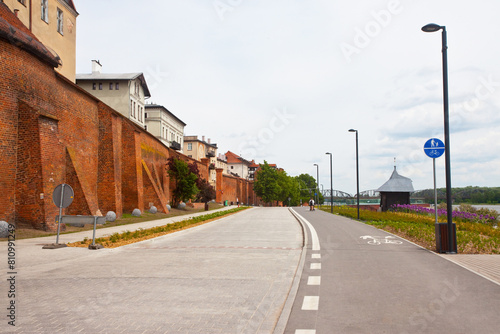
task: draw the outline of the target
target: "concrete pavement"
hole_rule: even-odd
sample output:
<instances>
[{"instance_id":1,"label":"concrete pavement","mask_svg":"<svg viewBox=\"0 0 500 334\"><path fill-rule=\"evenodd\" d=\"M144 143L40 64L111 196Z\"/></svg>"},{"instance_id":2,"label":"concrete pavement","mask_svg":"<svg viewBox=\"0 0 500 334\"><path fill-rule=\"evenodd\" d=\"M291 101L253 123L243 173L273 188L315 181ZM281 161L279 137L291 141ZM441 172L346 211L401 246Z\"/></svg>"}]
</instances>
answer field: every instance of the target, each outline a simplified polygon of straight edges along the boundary
<instances>
[{"instance_id":1,"label":"concrete pavement","mask_svg":"<svg viewBox=\"0 0 500 334\"><path fill-rule=\"evenodd\" d=\"M5 333L236 333L272 333L280 316L292 283L302 249L302 229L286 208L254 208L204 225L154 239L114 249L93 250L72 248L42 250L41 246L46 240L17 241L16 311L16 327L8 326L6 316L0 323L0 332ZM2 293L1 306L5 310L9 302ZM61 241L65 242L81 236L65 235ZM3 276L7 271L2 263Z\"/></svg>"}]
</instances>

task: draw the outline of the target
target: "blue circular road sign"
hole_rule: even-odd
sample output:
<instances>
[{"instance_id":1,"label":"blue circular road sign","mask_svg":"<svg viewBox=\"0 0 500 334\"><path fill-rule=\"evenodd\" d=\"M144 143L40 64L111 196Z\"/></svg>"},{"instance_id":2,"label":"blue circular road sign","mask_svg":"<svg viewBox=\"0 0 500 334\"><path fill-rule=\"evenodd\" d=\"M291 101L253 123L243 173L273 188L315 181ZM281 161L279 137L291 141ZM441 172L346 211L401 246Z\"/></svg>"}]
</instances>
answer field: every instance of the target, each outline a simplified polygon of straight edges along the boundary
<instances>
[{"instance_id":1,"label":"blue circular road sign","mask_svg":"<svg viewBox=\"0 0 500 334\"><path fill-rule=\"evenodd\" d=\"M430 138L424 145L424 150L425 154L431 158L437 158L441 156L445 151L445 146L443 142L439 139L435 138Z\"/></svg>"}]
</instances>

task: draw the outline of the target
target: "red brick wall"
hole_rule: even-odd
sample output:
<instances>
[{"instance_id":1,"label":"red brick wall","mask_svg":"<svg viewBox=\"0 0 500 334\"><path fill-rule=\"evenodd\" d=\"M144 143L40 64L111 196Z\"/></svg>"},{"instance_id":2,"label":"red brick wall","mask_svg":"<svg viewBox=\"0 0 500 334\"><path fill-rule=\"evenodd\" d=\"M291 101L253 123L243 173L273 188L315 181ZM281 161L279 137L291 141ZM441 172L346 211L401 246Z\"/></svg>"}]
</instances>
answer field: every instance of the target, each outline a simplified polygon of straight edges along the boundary
<instances>
[{"instance_id":1,"label":"red brick wall","mask_svg":"<svg viewBox=\"0 0 500 334\"><path fill-rule=\"evenodd\" d=\"M240 178L224 174L223 173L223 169L216 169L217 176L216 181L216 202L223 203L227 200L230 204L231 202L236 203L238 199L240 203L252 205L260 205L260 200L255 194L253 190L253 181L250 181Z\"/></svg>"},{"instance_id":2,"label":"red brick wall","mask_svg":"<svg viewBox=\"0 0 500 334\"><path fill-rule=\"evenodd\" d=\"M2 127L0 157L0 183L3 193L0 198L0 219L48 230L55 229L55 216L59 211L52 201L52 191L60 183L78 180L79 184L69 184L74 188L83 190L84 196L80 211L97 210L97 149L98 145L97 106L95 100L54 72L53 68L25 51L0 39L0 88L3 92L0 96L0 118ZM71 163L67 162L68 156L67 152L74 152ZM74 170L67 171L67 166L72 166Z\"/></svg>"},{"instance_id":3,"label":"red brick wall","mask_svg":"<svg viewBox=\"0 0 500 334\"><path fill-rule=\"evenodd\" d=\"M99 208L104 215L109 211L115 211L117 216L121 216L123 212L122 190L122 119L112 111L113 110L103 103L99 103L99 159L98 190Z\"/></svg>"},{"instance_id":4,"label":"red brick wall","mask_svg":"<svg viewBox=\"0 0 500 334\"><path fill-rule=\"evenodd\" d=\"M5 220L12 222L15 220L22 225L31 225L32 220L36 228L45 228L45 224L44 199L40 197L45 197L43 183L41 168L40 141L38 127L38 115L33 108L26 103L19 101L19 108L16 114L14 109L10 112L18 117L18 138L17 143L11 146L16 155L16 160L6 160L11 162L11 166L15 167L17 162L17 173L12 176L16 181L12 188L4 188L4 195L10 195L15 201L15 207L10 208L12 215L10 221L7 214ZM0 178L5 177L3 173ZM2 166L9 166L7 163Z\"/></svg>"}]
</instances>

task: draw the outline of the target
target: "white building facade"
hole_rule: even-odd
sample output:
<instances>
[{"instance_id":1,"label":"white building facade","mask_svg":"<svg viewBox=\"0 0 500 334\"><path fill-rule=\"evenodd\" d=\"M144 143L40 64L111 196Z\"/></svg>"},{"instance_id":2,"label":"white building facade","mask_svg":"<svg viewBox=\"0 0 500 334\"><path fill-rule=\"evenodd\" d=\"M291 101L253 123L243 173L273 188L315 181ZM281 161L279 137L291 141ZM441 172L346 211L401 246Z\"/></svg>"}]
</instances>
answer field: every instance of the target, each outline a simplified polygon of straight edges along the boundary
<instances>
[{"instance_id":1,"label":"white building facade","mask_svg":"<svg viewBox=\"0 0 500 334\"><path fill-rule=\"evenodd\" d=\"M144 117L145 119L145 129L159 139L162 143L171 148L182 152L182 150L184 143L184 127L187 125L162 105L150 104L146 104Z\"/></svg>"},{"instance_id":2,"label":"white building facade","mask_svg":"<svg viewBox=\"0 0 500 334\"><path fill-rule=\"evenodd\" d=\"M102 67L98 61L92 60L92 74L76 74L76 84L140 126L144 128L146 124L145 121L145 100L151 96L143 73L131 73L115 74L101 73Z\"/></svg>"}]
</instances>

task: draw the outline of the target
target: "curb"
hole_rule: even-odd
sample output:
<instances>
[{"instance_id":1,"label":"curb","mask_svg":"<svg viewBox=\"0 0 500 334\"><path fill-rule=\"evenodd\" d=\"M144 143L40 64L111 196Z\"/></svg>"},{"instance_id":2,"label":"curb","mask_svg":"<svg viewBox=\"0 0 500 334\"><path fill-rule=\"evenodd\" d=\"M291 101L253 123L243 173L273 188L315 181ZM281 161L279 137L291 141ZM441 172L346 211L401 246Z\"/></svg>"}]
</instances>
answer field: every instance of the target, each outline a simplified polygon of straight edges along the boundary
<instances>
[{"instance_id":1,"label":"curb","mask_svg":"<svg viewBox=\"0 0 500 334\"><path fill-rule=\"evenodd\" d=\"M307 254L308 237L303 222L296 216L295 211L291 208L288 210L299 223L301 227L303 236L303 242L302 253L295 273L294 278L287 297L282 309L282 311L278 321L274 329L273 334L283 334L286 328L291 312L298 290L303 270L305 264L306 252Z\"/></svg>"}]
</instances>

